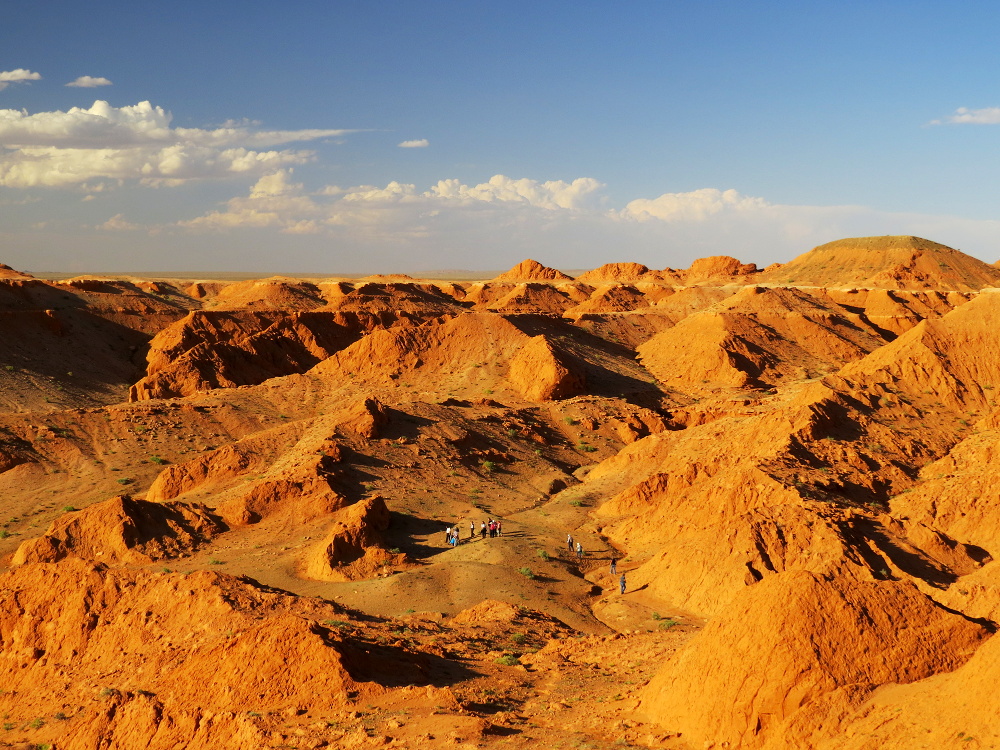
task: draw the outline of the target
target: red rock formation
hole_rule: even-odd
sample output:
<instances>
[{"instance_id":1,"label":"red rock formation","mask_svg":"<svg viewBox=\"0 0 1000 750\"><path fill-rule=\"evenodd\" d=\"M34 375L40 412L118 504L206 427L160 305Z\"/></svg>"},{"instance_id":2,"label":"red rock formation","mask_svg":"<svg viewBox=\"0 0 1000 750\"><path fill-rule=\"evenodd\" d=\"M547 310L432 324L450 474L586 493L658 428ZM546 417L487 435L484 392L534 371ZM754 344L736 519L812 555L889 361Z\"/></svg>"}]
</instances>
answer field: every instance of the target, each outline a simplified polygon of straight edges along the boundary
<instances>
[{"instance_id":1,"label":"red rock formation","mask_svg":"<svg viewBox=\"0 0 1000 750\"><path fill-rule=\"evenodd\" d=\"M526 400L539 402L579 395L585 391L585 378L579 368L567 357L557 351L545 335L532 337L511 360L507 375L508 380Z\"/></svg>"},{"instance_id":2,"label":"red rock formation","mask_svg":"<svg viewBox=\"0 0 1000 750\"><path fill-rule=\"evenodd\" d=\"M18 271L5 264L0 263L0 278L5 279L27 279L34 278L29 274Z\"/></svg>"},{"instance_id":3,"label":"red rock formation","mask_svg":"<svg viewBox=\"0 0 1000 750\"><path fill-rule=\"evenodd\" d=\"M861 583L797 572L773 577L747 589L678 654L648 686L643 706L649 716L666 727L680 731L693 744L747 748L793 746L780 742L787 723L838 688L912 682L960 667L990 632L982 626L938 607L909 585L889 582Z\"/></svg>"},{"instance_id":4,"label":"red rock formation","mask_svg":"<svg viewBox=\"0 0 1000 750\"><path fill-rule=\"evenodd\" d=\"M494 278L492 282L519 282L542 281L564 281L573 280L571 277L555 269L546 267L534 260L526 259L509 270Z\"/></svg>"},{"instance_id":5,"label":"red rock formation","mask_svg":"<svg viewBox=\"0 0 1000 750\"><path fill-rule=\"evenodd\" d=\"M70 557L108 564L142 564L189 554L228 528L204 506L181 503L156 503L139 500L123 495L78 511L68 512L54 521L42 537L22 543L13 558L13 565L38 562L55 562Z\"/></svg>"},{"instance_id":6,"label":"red rock formation","mask_svg":"<svg viewBox=\"0 0 1000 750\"><path fill-rule=\"evenodd\" d=\"M337 351L356 341L369 331L399 321L398 316L385 316L366 313L341 313L214 312L196 311L160 332L150 344L146 376L132 387L130 397L132 401L188 395L198 391L260 383L270 378L305 371Z\"/></svg>"},{"instance_id":7,"label":"red rock formation","mask_svg":"<svg viewBox=\"0 0 1000 750\"><path fill-rule=\"evenodd\" d=\"M241 739L258 743L263 737L246 712L294 711L348 703L348 690L380 691L379 686L360 686L345 669L341 643L314 618L343 616L335 605L264 591L251 583L215 574L158 574L122 569L112 570L76 559L53 564L24 565L3 576L0 585L0 659L5 666L0 677L0 708L18 724L78 706L59 743L63 747L217 747L219 742Z\"/></svg>"},{"instance_id":8,"label":"red rock formation","mask_svg":"<svg viewBox=\"0 0 1000 750\"><path fill-rule=\"evenodd\" d=\"M249 473L259 473L269 466L274 458L263 451L260 437L254 437L247 440L230 444L209 452L189 461L168 466L158 475L147 493L147 499L156 502L163 502L177 497L194 489L207 486L217 489L212 485L223 485L233 479Z\"/></svg>"},{"instance_id":9,"label":"red rock formation","mask_svg":"<svg viewBox=\"0 0 1000 750\"><path fill-rule=\"evenodd\" d=\"M705 386L720 385L732 387L767 387L792 378L806 379L838 368L846 362L859 359L885 343L872 329L866 329L852 323L840 309L823 305L816 299L798 290L746 287L735 295L680 321L676 326L653 337L638 349L644 365L667 386L686 392L702 390Z\"/></svg>"},{"instance_id":10,"label":"red rock formation","mask_svg":"<svg viewBox=\"0 0 1000 750\"><path fill-rule=\"evenodd\" d=\"M584 273L577 277L576 281L590 284L615 283L631 283L647 277L651 272L649 268L639 263L608 263Z\"/></svg>"},{"instance_id":11,"label":"red rock formation","mask_svg":"<svg viewBox=\"0 0 1000 750\"><path fill-rule=\"evenodd\" d=\"M310 374L315 377L342 380L349 374L360 382L383 382L397 379L405 373L433 378L435 389L440 390L450 381L464 382L473 374L467 368L484 363L505 364L529 338L502 316L484 313L467 314L455 318L414 327L374 331L354 344L336 353L313 369Z\"/></svg>"},{"instance_id":12,"label":"red rock formation","mask_svg":"<svg viewBox=\"0 0 1000 750\"><path fill-rule=\"evenodd\" d=\"M312 310L323 305L325 301L315 284L281 277L274 277L269 279L244 281L231 283L221 288L212 300L212 308L223 310L236 310L240 309L300 311Z\"/></svg>"},{"instance_id":13,"label":"red rock formation","mask_svg":"<svg viewBox=\"0 0 1000 750\"><path fill-rule=\"evenodd\" d=\"M735 258L728 256L712 256L696 260L686 272L684 276L684 284L691 285L710 283L722 283L731 282L747 283L750 276L759 273L756 264L744 264Z\"/></svg>"},{"instance_id":14,"label":"red rock formation","mask_svg":"<svg viewBox=\"0 0 1000 750\"><path fill-rule=\"evenodd\" d=\"M951 673L939 674L915 683L883 686L860 705L857 698L851 701L853 710L827 711L822 724L809 720L817 717L807 715L793 725L787 736L798 746L805 747L806 743L824 750L905 750L916 747L995 747L1000 740L996 718L1000 710L1000 701L995 686L1000 674L1000 639L993 638L980 647L967 663Z\"/></svg>"},{"instance_id":15,"label":"red rock formation","mask_svg":"<svg viewBox=\"0 0 1000 750\"><path fill-rule=\"evenodd\" d=\"M915 290L920 289L949 290L967 292L1000 285L1000 271L959 251L921 238L909 236L886 236L843 239L819 246L761 277L760 282L793 286L862 287Z\"/></svg>"},{"instance_id":16,"label":"red rock formation","mask_svg":"<svg viewBox=\"0 0 1000 750\"><path fill-rule=\"evenodd\" d=\"M302 572L303 577L315 580L342 581L371 577L382 570L390 570L395 566L405 563L406 556L397 552L388 552L383 545L383 533L389 528L390 514L383 497L375 495L342 509L335 514L333 523L326 536L308 557Z\"/></svg>"},{"instance_id":17,"label":"red rock formation","mask_svg":"<svg viewBox=\"0 0 1000 750\"><path fill-rule=\"evenodd\" d=\"M335 418L337 425L348 432L364 438L371 439L378 437L380 428L389 421L383 404L373 397L364 397L339 412Z\"/></svg>"},{"instance_id":18,"label":"red rock formation","mask_svg":"<svg viewBox=\"0 0 1000 750\"><path fill-rule=\"evenodd\" d=\"M576 319L582 315L586 315L628 312L649 307L651 301L635 287L621 284L609 284L596 289L589 299L569 309L564 312L565 317Z\"/></svg>"}]
</instances>

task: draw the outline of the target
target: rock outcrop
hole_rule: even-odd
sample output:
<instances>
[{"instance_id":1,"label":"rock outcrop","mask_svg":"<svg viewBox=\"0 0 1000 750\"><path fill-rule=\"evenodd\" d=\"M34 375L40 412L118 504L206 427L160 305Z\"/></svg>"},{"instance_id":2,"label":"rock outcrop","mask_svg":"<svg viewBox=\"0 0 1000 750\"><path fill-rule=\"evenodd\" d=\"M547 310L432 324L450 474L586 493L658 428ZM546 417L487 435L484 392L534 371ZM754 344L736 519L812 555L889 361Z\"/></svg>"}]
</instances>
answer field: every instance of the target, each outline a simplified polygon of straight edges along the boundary
<instances>
[{"instance_id":1,"label":"rock outcrop","mask_svg":"<svg viewBox=\"0 0 1000 750\"><path fill-rule=\"evenodd\" d=\"M870 685L910 683L960 667L989 635L987 628L936 606L909 585L890 582L859 583L796 572L773 577L747 589L678 654L648 686L643 707L654 720L681 733L697 745L748 748L790 746L782 735L800 712L819 712L833 708L824 704L836 690L850 688L868 690Z\"/></svg>"},{"instance_id":2,"label":"rock outcrop","mask_svg":"<svg viewBox=\"0 0 1000 750\"><path fill-rule=\"evenodd\" d=\"M526 400L538 402L570 397L585 392L585 377L571 360L559 352L543 334L530 339L510 361L507 378Z\"/></svg>"},{"instance_id":3,"label":"rock outcrop","mask_svg":"<svg viewBox=\"0 0 1000 750\"><path fill-rule=\"evenodd\" d=\"M383 547L383 535L390 525L390 514L383 497L375 495L343 509L334 514L333 523L326 536L308 557L302 573L307 578L315 580L344 581L370 577L383 570L387 572L397 565L405 563L406 556L398 551L390 552Z\"/></svg>"},{"instance_id":4,"label":"rock outcrop","mask_svg":"<svg viewBox=\"0 0 1000 750\"><path fill-rule=\"evenodd\" d=\"M509 270L499 275L491 281L496 282L520 282L543 281L570 281L571 277L553 268L546 267L534 260L526 259Z\"/></svg>"},{"instance_id":5,"label":"rock outcrop","mask_svg":"<svg viewBox=\"0 0 1000 750\"><path fill-rule=\"evenodd\" d=\"M13 558L13 565L41 562L55 562L71 557L107 564L141 564L177 557L191 553L227 529L226 523L203 506L180 503L152 503L123 495L91 506L83 510L68 512L53 522L42 537L22 543Z\"/></svg>"}]
</instances>

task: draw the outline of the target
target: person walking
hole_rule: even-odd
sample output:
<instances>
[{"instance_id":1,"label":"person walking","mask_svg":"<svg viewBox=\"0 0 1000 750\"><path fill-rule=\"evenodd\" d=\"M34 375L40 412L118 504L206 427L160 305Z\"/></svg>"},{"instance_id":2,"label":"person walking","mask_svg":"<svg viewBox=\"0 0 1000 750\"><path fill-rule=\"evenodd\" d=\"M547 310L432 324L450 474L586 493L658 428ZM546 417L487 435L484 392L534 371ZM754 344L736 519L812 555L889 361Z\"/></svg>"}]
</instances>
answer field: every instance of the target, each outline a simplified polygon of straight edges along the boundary
<instances>
[{"instance_id":1,"label":"person walking","mask_svg":"<svg viewBox=\"0 0 1000 750\"><path fill-rule=\"evenodd\" d=\"M613 576L617 574L617 562L616 557L612 556L610 567L610 574Z\"/></svg>"},{"instance_id":2,"label":"person walking","mask_svg":"<svg viewBox=\"0 0 1000 750\"><path fill-rule=\"evenodd\" d=\"M576 547L576 552L578 560L582 560L583 554L583 550L581 542L577 542Z\"/></svg>"},{"instance_id":3,"label":"person walking","mask_svg":"<svg viewBox=\"0 0 1000 750\"><path fill-rule=\"evenodd\" d=\"M619 582L620 590L620 594L623 595L626 591L627 586L625 573L623 572L620 577Z\"/></svg>"},{"instance_id":4,"label":"person walking","mask_svg":"<svg viewBox=\"0 0 1000 750\"><path fill-rule=\"evenodd\" d=\"M474 521L470 521L470 541L474 538L475 534L475 525Z\"/></svg>"},{"instance_id":5,"label":"person walking","mask_svg":"<svg viewBox=\"0 0 1000 750\"><path fill-rule=\"evenodd\" d=\"M445 541L446 545L450 545L451 543L451 535L452 531L450 526L446 528L445 537Z\"/></svg>"},{"instance_id":6,"label":"person walking","mask_svg":"<svg viewBox=\"0 0 1000 750\"><path fill-rule=\"evenodd\" d=\"M487 535L487 525L485 520L481 522L480 532L481 540L485 540Z\"/></svg>"},{"instance_id":7,"label":"person walking","mask_svg":"<svg viewBox=\"0 0 1000 750\"><path fill-rule=\"evenodd\" d=\"M502 537L502 519L498 519L496 523L497 529L497 535L498 537Z\"/></svg>"},{"instance_id":8,"label":"person walking","mask_svg":"<svg viewBox=\"0 0 1000 750\"><path fill-rule=\"evenodd\" d=\"M571 534L567 534L567 548L569 553L572 553L574 551L573 540Z\"/></svg>"}]
</instances>

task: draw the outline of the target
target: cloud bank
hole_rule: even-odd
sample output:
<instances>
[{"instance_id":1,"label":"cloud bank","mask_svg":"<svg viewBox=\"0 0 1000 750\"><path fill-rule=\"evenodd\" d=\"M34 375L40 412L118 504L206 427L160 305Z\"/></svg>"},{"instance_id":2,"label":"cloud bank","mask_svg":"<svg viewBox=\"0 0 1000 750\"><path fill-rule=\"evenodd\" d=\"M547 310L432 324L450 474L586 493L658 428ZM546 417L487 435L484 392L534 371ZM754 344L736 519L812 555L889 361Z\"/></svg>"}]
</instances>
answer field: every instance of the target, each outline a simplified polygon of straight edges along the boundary
<instances>
[{"instance_id":1,"label":"cloud bank","mask_svg":"<svg viewBox=\"0 0 1000 750\"><path fill-rule=\"evenodd\" d=\"M188 229L217 231L245 227L272 227L290 233L315 233L343 228L359 229L372 236L397 237L423 231L421 227L429 220L444 221L446 214L494 209L492 215L495 220L502 214L512 218L519 212L537 216L561 211L580 212L593 208L602 183L590 178L579 178L571 182L516 179L498 174L485 183L469 186L456 179L442 180L423 192L414 185L392 181L384 187L360 186L345 188L330 185L315 194L309 195L302 184L291 182L291 170L282 170L260 178L247 197L231 198L225 211L215 211L177 224Z\"/></svg>"},{"instance_id":2,"label":"cloud bank","mask_svg":"<svg viewBox=\"0 0 1000 750\"><path fill-rule=\"evenodd\" d=\"M440 268L503 268L529 255L561 267L580 268L612 261L639 261L653 267L684 267L697 257L724 253L761 264L786 260L814 246L840 237L914 233L956 246L996 245L1000 239L1000 222L983 222L951 217L880 212L861 206L803 206L777 204L732 190L709 188L633 200L620 209L605 206L604 185L594 178L547 181L496 175L486 182L471 185L455 179L442 180L425 189L395 180L383 186L327 186L315 192L294 180L291 168L260 177L248 194L228 200L224 208L157 229L203 236L273 232L313 239L309 247L326 248L319 256L330 263L329 248L337 248L338 267L401 270Z\"/></svg>"},{"instance_id":3,"label":"cloud bank","mask_svg":"<svg viewBox=\"0 0 1000 750\"><path fill-rule=\"evenodd\" d=\"M236 175L258 176L286 165L301 164L313 158L310 151L287 149L261 151L257 149L340 136L353 131L342 129L318 129L278 131L254 130L243 124L210 129L171 127L172 114L146 101L118 108L98 99L91 107L31 114L20 110L0 109L0 145L8 150L0 153L0 187L71 187L96 179L135 180L151 185L179 185L186 181L219 178Z\"/></svg>"},{"instance_id":4,"label":"cloud bank","mask_svg":"<svg viewBox=\"0 0 1000 750\"><path fill-rule=\"evenodd\" d=\"M429 142L428 139L421 139L417 140L407 140L402 142L398 144L398 147L403 148L425 148L429 146Z\"/></svg>"}]
</instances>

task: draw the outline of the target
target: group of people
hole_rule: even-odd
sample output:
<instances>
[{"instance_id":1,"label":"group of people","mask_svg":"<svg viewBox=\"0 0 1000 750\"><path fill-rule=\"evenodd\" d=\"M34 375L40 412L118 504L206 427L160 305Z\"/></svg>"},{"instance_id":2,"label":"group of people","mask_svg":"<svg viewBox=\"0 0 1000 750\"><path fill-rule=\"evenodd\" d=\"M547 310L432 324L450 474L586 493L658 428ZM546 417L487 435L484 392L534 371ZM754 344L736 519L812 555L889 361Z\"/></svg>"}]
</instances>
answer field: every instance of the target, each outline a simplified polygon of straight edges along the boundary
<instances>
[{"instance_id":1,"label":"group of people","mask_svg":"<svg viewBox=\"0 0 1000 750\"><path fill-rule=\"evenodd\" d=\"M568 532L566 541L568 554L575 553L578 560L583 560L584 553L581 542L574 542L572 535ZM626 574L622 572L619 578L619 583L620 593L624 594L627 588ZM618 575L617 566L617 558L612 555L610 565L610 573L612 577Z\"/></svg>"},{"instance_id":2,"label":"group of people","mask_svg":"<svg viewBox=\"0 0 1000 750\"><path fill-rule=\"evenodd\" d=\"M479 532L481 539L486 539L487 535L491 538L502 536L502 520L491 518L481 522ZM445 541L447 545L454 547L460 543L460 527L456 525L445 530ZM584 555L582 543L574 540L571 534L567 534L567 551L571 554L575 553L578 560L582 560ZM625 594L627 587L626 575L623 571L618 578L620 593ZM610 564L610 573L612 577L618 575L616 558L612 556ZM475 521L469 521L469 541L476 537L476 528Z\"/></svg>"},{"instance_id":3,"label":"group of people","mask_svg":"<svg viewBox=\"0 0 1000 750\"><path fill-rule=\"evenodd\" d=\"M567 549L570 555L574 553L574 541L571 534L567 534ZM577 559L582 559L584 555L582 543L576 541L575 548Z\"/></svg>"},{"instance_id":4,"label":"group of people","mask_svg":"<svg viewBox=\"0 0 1000 750\"><path fill-rule=\"evenodd\" d=\"M481 538L486 539L488 534L490 538L502 536L502 520L491 518L481 522L479 532ZM455 547L460 543L460 527L456 524L455 526L447 528L445 532L445 543L450 546ZM469 526L469 541L476 537L476 526L475 521L470 521Z\"/></svg>"}]
</instances>

